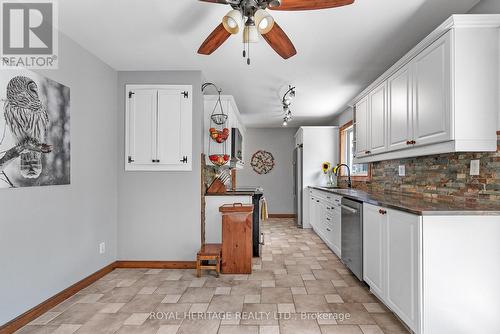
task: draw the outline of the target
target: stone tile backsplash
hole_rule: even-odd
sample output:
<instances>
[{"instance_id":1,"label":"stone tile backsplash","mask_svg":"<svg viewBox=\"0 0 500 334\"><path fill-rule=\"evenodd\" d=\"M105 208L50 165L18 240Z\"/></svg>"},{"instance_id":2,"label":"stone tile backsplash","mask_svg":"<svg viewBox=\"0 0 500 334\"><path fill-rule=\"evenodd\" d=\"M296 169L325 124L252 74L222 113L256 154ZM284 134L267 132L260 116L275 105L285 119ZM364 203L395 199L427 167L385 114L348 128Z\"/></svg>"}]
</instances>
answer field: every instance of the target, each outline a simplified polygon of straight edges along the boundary
<instances>
[{"instance_id":1,"label":"stone tile backsplash","mask_svg":"<svg viewBox=\"0 0 500 334\"><path fill-rule=\"evenodd\" d=\"M381 192L394 192L401 193L422 198L453 202L460 201L471 203L488 203L500 201L500 132L497 132L498 138L497 153L458 153L437 155L378 162L372 164L372 180L367 182L354 182L355 188ZM470 176L470 160L480 160L480 176ZM398 175L399 165L406 165L406 176L402 177Z\"/></svg>"}]
</instances>

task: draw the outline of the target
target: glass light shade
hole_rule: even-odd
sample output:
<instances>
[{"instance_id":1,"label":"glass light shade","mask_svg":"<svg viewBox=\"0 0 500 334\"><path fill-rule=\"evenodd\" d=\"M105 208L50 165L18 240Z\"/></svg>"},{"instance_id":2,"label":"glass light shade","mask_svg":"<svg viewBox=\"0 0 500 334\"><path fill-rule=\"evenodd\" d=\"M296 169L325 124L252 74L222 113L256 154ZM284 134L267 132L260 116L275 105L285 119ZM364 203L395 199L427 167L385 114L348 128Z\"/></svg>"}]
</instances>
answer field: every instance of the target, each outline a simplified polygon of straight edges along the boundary
<instances>
[{"instance_id":1,"label":"glass light shade","mask_svg":"<svg viewBox=\"0 0 500 334\"><path fill-rule=\"evenodd\" d=\"M258 30L261 34L265 34L267 33L273 28L274 24L274 19L267 11L260 9L255 12L254 19Z\"/></svg>"},{"instance_id":2,"label":"glass light shade","mask_svg":"<svg viewBox=\"0 0 500 334\"><path fill-rule=\"evenodd\" d=\"M259 41L259 33L256 27L257 26L252 25L250 26L245 26L243 33L243 43L258 43Z\"/></svg>"},{"instance_id":3,"label":"glass light shade","mask_svg":"<svg viewBox=\"0 0 500 334\"><path fill-rule=\"evenodd\" d=\"M239 32L242 25L242 16L239 10L230 10L224 17L222 21L222 23L227 32L231 33L232 34L236 34Z\"/></svg>"}]
</instances>

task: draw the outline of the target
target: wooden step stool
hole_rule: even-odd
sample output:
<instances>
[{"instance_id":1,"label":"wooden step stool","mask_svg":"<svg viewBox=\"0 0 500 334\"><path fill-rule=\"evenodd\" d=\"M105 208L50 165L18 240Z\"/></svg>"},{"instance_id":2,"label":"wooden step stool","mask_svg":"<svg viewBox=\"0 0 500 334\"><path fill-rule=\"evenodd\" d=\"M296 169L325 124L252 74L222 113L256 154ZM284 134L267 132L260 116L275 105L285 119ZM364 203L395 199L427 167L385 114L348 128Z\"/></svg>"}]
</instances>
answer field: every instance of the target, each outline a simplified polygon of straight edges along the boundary
<instances>
[{"instance_id":1,"label":"wooden step stool","mask_svg":"<svg viewBox=\"0 0 500 334\"><path fill-rule=\"evenodd\" d=\"M197 264L196 262L197 277L201 277L201 270L215 270L217 277L219 277L220 271L221 254L222 244L204 244L201 248L197 255ZM215 264L203 264L203 261L215 261Z\"/></svg>"}]
</instances>

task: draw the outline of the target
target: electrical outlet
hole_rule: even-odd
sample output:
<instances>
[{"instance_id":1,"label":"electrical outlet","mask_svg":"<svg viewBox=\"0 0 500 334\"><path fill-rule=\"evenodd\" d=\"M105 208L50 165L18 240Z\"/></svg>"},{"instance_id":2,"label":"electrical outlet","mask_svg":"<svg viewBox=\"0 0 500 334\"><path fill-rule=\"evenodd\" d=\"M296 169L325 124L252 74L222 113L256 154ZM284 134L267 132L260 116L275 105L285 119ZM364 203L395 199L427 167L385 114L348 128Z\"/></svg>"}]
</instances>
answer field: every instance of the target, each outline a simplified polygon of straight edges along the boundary
<instances>
[{"instance_id":1,"label":"electrical outlet","mask_svg":"<svg viewBox=\"0 0 500 334\"><path fill-rule=\"evenodd\" d=\"M472 176L476 176L480 175L480 160L471 160L470 165L470 175Z\"/></svg>"},{"instance_id":2,"label":"electrical outlet","mask_svg":"<svg viewBox=\"0 0 500 334\"><path fill-rule=\"evenodd\" d=\"M399 176L400 176L404 177L406 174L405 169L405 165L399 165Z\"/></svg>"},{"instance_id":3,"label":"electrical outlet","mask_svg":"<svg viewBox=\"0 0 500 334\"><path fill-rule=\"evenodd\" d=\"M100 254L104 254L105 252L105 242L103 242L99 244L99 252Z\"/></svg>"}]
</instances>

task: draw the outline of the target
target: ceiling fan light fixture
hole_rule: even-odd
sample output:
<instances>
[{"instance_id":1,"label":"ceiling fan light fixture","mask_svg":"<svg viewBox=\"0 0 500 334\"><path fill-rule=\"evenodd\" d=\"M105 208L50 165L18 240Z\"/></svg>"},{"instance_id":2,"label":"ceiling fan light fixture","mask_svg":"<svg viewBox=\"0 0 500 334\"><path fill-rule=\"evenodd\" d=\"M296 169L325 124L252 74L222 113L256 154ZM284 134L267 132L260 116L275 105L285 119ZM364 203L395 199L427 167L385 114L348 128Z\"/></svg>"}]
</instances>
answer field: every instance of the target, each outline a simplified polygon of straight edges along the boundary
<instances>
[{"instance_id":1,"label":"ceiling fan light fixture","mask_svg":"<svg viewBox=\"0 0 500 334\"><path fill-rule=\"evenodd\" d=\"M269 1L268 5L270 5L268 6L272 8L279 7L281 5L281 1L279 0L271 0L273 1Z\"/></svg>"},{"instance_id":2,"label":"ceiling fan light fixture","mask_svg":"<svg viewBox=\"0 0 500 334\"><path fill-rule=\"evenodd\" d=\"M267 34L273 28L274 24L274 18L266 11L262 9L260 9L255 12L254 17L255 23L257 27L260 34Z\"/></svg>"},{"instance_id":3,"label":"ceiling fan light fixture","mask_svg":"<svg viewBox=\"0 0 500 334\"><path fill-rule=\"evenodd\" d=\"M257 27L254 25L246 25L243 32L243 43L258 43L259 41L259 33Z\"/></svg>"},{"instance_id":4,"label":"ceiling fan light fixture","mask_svg":"<svg viewBox=\"0 0 500 334\"><path fill-rule=\"evenodd\" d=\"M224 25L225 30L231 34L236 34L240 31L242 24L242 15L240 11L235 9L229 11L224 17L222 21L223 27Z\"/></svg>"}]
</instances>

